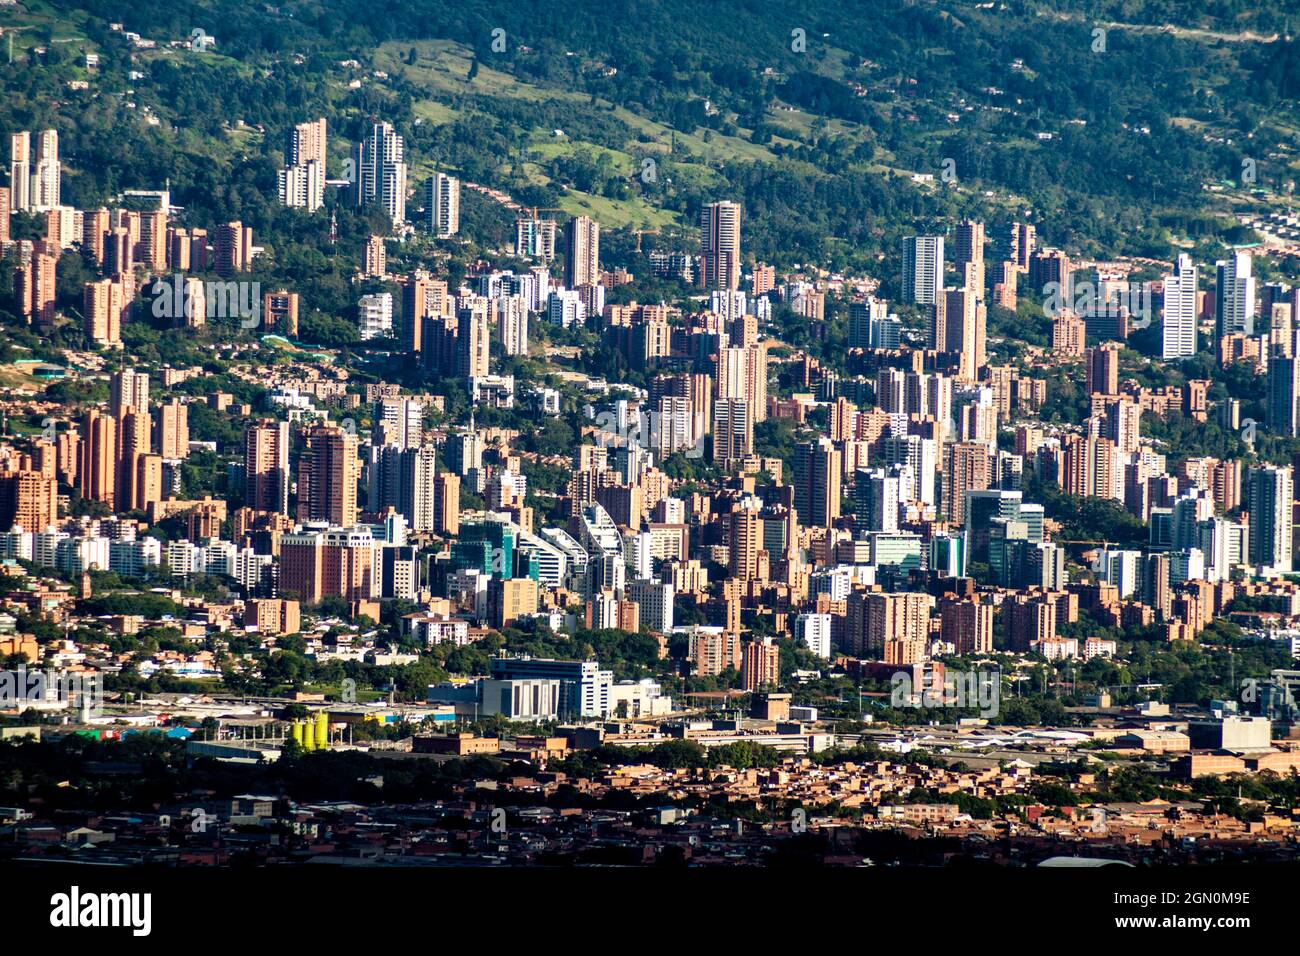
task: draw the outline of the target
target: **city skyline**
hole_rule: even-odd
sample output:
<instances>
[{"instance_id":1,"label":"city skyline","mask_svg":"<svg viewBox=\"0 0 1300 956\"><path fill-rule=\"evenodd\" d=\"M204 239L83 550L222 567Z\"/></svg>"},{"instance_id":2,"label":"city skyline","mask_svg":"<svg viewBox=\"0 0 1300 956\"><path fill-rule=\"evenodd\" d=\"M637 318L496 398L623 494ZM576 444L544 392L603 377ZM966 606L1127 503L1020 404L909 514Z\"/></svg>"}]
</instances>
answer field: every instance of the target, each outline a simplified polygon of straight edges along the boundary
<instances>
[{"instance_id":1,"label":"city skyline","mask_svg":"<svg viewBox=\"0 0 1300 956\"><path fill-rule=\"evenodd\" d=\"M1268 11L1090 10L975 3L832 5L815 24L799 9L589 9L517 23L483 0L462 9L250 8L231 27L122 13L120 24L73 0L75 15L19 4L0 124L12 147L0 190L0 796L0 865L155 874L202 868L479 869L658 871L980 873L974 893L1057 912L1059 884L1000 892L1031 868L1241 871L1296 862L1295 780L1300 779L1300 211L1290 110L1300 98L1289 22ZM1118 898L1073 900L1097 918L1131 914Z\"/></svg>"}]
</instances>

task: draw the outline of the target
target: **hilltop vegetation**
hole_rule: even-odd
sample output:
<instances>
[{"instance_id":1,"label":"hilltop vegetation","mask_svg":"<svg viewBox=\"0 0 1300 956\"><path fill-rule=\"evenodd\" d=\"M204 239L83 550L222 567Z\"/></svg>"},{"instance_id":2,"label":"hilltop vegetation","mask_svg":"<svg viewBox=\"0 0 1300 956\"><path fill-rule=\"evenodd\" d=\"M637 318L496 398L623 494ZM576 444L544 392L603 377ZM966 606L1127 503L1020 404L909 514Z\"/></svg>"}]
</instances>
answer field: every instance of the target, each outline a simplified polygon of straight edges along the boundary
<instances>
[{"instance_id":1,"label":"hilltop vegetation","mask_svg":"<svg viewBox=\"0 0 1300 956\"><path fill-rule=\"evenodd\" d=\"M1300 4L1128 3L780 2L765 5L762 18L740 0L703 4L681 0L541 2L293 2L272 6L193 0L45 0L4 15L17 23L13 63L0 66L9 95L0 107L4 130L56 125L64 139L66 199L82 207L102 204L122 188L171 185L193 220L241 218L269 239L313 240L275 205L275 174L287 125L318 114L330 120L332 163L339 163L368 120L386 118L406 136L414 183L436 167L507 192L523 204L592 212L608 224L660 231L646 245L671 244L707 200L725 195L745 203L745 249L763 261L868 267L902 235L945 218L978 213L993 222L1032 207L1046 241L1092 252L1168 255L1172 240L1218 244L1236 223L1227 216L1242 195L1205 193L1206 183L1238 179L1244 157L1256 161L1257 188L1280 193L1295 174L1294 128L1287 117L1300 90L1300 53L1293 39L1269 40ZM204 53L171 46L198 28L218 41ZM156 49L133 50L113 23L159 42ZM1187 26L1173 33L1141 27L1168 19ZM468 235L490 250L501 230ZM87 72L83 53L99 53L99 70ZM1104 49L1097 49L1096 24L1105 24ZM911 173L934 175L934 183L913 183ZM939 183L946 160L957 180Z\"/></svg>"}]
</instances>

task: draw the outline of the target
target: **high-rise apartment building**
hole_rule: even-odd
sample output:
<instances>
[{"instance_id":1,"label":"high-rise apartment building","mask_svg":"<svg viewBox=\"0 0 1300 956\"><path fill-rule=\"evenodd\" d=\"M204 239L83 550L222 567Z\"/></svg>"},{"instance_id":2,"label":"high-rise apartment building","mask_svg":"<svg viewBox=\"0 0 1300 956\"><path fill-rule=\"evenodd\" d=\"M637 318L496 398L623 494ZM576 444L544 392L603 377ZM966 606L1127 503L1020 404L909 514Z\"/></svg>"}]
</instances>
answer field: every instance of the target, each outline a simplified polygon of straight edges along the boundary
<instances>
[{"instance_id":1,"label":"high-rise apartment building","mask_svg":"<svg viewBox=\"0 0 1300 956\"><path fill-rule=\"evenodd\" d=\"M527 355L528 349L529 315L525 299L518 295L496 297L489 301L489 318L496 327L498 340L505 355Z\"/></svg>"},{"instance_id":2,"label":"high-rise apartment building","mask_svg":"<svg viewBox=\"0 0 1300 956\"><path fill-rule=\"evenodd\" d=\"M298 517L305 521L324 521L337 526L350 527L356 524L359 471L356 435L334 424L316 424L303 429L303 449L298 468Z\"/></svg>"},{"instance_id":3,"label":"high-rise apartment building","mask_svg":"<svg viewBox=\"0 0 1300 956\"><path fill-rule=\"evenodd\" d=\"M244 436L244 505L254 510L288 515L289 502L289 446L290 440L288 423L263 420L246 425Z\"/></svg>"},{"instance_id":4,"label":"high-rise apartment building","mask_svg":"<svg viewBox=\"0 0 1300 956\"><path fill-rule=\"evenodd\" d=\"M555 259L556 241L556 223L552 220L533 218L521 218L516 220L516 235L515 254L522 258L536 259L546 263Z\"/></svg>"},{"instance_id":5,"label":"high-rise apartment building","mask_svg":"<svg viewBox=\"0 0 1300 956\"><path fill-rule=\"evenodd\" d=\"M934 305L939 299L944 285L944 238L940 236L917 236L904 239L903 248L902 296L904 301L925 305Z\"/></svg>"},{"instance_id":6,"label":"high-rise apartment building","mask_svg":"<svg viewBox=\"0 0 1300 956\"><path fill-rule=\"evenodd\" d=\"M188 407L177 399L173 398L170 402L159 406L155 427L154 446L163 460L180 460L188 457L189 445Z\"/></svg>"},{"instance_id":7,"label":"high-rise apartment building","mask_svg":"<svg viewBox=\"0 0 1300 956\"><path fill-rule=\"evenodd\" d=\"M743 690L752 691L764 687L780 686L780 659L779 648L769 637L744 642L742 649L741 685Z\"/></svg>"},{"instance_id":8,"label":"high-rise apartment building","mask_svg":"<svg viewBox=\"0 0 1300 956\"><path fill-rule=\"evenodd\" d=\"M298 334L299 310L299 293L285 290L263 293L262 304L262 328L267 331L274 331L290 338L296 338Z\"/></svg>"},{"instance_id":9,"label":"high-rise apartment building","mask_svg":"<svg viewBox=\"0 0 1300 956\"><path fill-rule=\"evenodd\" d=\"M446 280L435 279L426 272L418 271L408 276L402 282L402 343L406 351L414 353L422 352L424 345L424 324L426 319L440 317L446 314L450 300Z\"/></svg>"},{"instance_id":10,"label":"high-rise apartment building","mask_svg":"<svg viewBox=\"0 0 1300 956\"><path fill-rule=\"evenodd\" d=\"M358 334L362 340L391 335L393 330L393 294L386 291L359 296L357 304Z\"/></svg>"},{"instance_id":11,"label":"high-rise apartment building","mask_svg":"<svg viewBox=\"0 0 1300 956\"><path fill-rule=\"evenodd\" d=\"M129 411L148 412L150 384L148 373L125 369L113 374L110 378L110 412L116 418L120 418Z\"/></svg>"},{"instance_id":12,"label":"high-rise apartment building","mask_svg":"<svg viewBox=\"0 0 1300 956\"><path fill-rule=\"evenodd\" d=\"M842 454L826 436L819 436L816 440L795 446L794 475L794 505L799 521L806 527L831 527L840 514L841 496Z\"/></svg>"},{"instance_id":13,"label":"high-rise apartment building","mask_svg":"<svg viewBox=\"0 0 1300 956\"><path fill-rule=\"evenodd\" d=\"M12 134L11 138L10 173L10 184L12 209L26 213L31 210L31 175L30 132L25 131Z\"/></svg>"},{"instance_id":14,"label":"high-rise apartment building","mask_svg":"<svg viewBox=\"0 0 1300 956\"><path fill-rule=\"evenodd\" d=\"M1177 258L1174 272L1163 279L1163 334L1162 357L1166 359L1180 359L1193 357L1196 353L1198 278L1198 270L1187 253L1180 253Z\"/></svg>"},{"instance_id":15,"label":"high-rise apartment building","mask_svg":"<svg viewBox=\"0 0 1300 956\"><path fill-rule=\"evenodd\" d=\"M398 511L407 518L413 531L437 531L439 526L438 503L434 447L429 444L416 447L409 447L401 452L402 459L398 495Z\"/></svg>"},{"instance_id":16,"label":"high-rise apartment building","mask_svg":"<svg viewBox=\"0 0 1300 956\"><path fill-rule=\"evenodd\" d=\"M424 443L424 424L425 404L422 400L406 397L376 399L373 410L372 445L379 447L393 445L401 449L418 447Z\"/></svg>"},{"instance_id":17,"label":"high-rise apartment building","mask_svg":"<svg viewBox=\"0 0 1300 956\"><path fill-rule=\"evenodd\" d=\"M1036 248L1036 227L1029 224L1016 222L1011 224L1008 231L1007 252L1007 258L1014 263L1018 270L1027 270L1032 256Z\"/></svg>"},{"instance_id":18,"label":"high-rise apartment building","mask_svg":"<svg viewBox=\"0 0 1300 956\"><path fill-rule=\"evenodd\" d=\"M963 598L943 600L940 604L940 633L941 639L954 645L955 651L958 655L993 653L994 647L993 605L985 601Z\"/></svg>"},{"instance_id":19,"label":"high-rise apartment building","mask_svg":"<svg viewBox=\"0 0 1300 956\"><path fill-rule=\"evenodd\" d=\"M640 628L652 632L666 635L672 632L674 621L674 602L675 592L673 584L652 580L635 580L628 583L626 591L628 598L636 603L638 608L638 623Z\"/></svg>"},{"instance_id":20,"label":"high-rise apartment building","mask_svg":"<svg viewBox=\"0 0 1300 956\"><path fill-rule=\"evenodd\" d=\"M910 434L906 435L887 435L880 439L881 456L885 464L907 466L911 472L913 486L907 500L915 500L929 506L937 505L935 476L938 468L939 442L935 439Z\"/></svg>"},{"instance_id":21,"label":"high-rise apartment building","mask_svg":"<svg viewBox=\"0 0 1300 956\"><path fill-rule=\"evenodd\" d=\"M1048 298L1058 297L1064 302L1073 302L1073 274L1071 261L1063 251L1052 249L1044 249L1034 252L1029 258L1026 294Z\"/></svg>"},{"instance_id":22,"label":"high-rise apartment building","mask_svg":"<svg viewBox=\"0 0 1300 956\"><path fill-rule=\"evenodd\" d=\"M83 252L88 252L98 266L102 267L105 263L106 243L111 229L108 209L101 208L96 210L87 210L82 213L82 227L81 244ZM178 264L173 256L172 263L177 269L189 269L188 260L184 265Z\"/></svg>"},{"instance_id":23,"label":"high-rise apartment building","mask_svg":"<svg viewBox=\"0 0 1300 956\"><path fill-rule=\"evenodd\" d=\"M415 445L403 447L396 444L378 447L372 446L369 470L369 510L379 512L391 507L408 520L410 530L416 532L436 531L438 526L436 485L435 450L432 445Z\"/></svg>"},{"instance_id":24,"label":"high-rise apartment building","mask_svg":"<svg viewBox=\"0 0 1300 956\"><path fill-rule=\"evenodd\" d=\"M845 627L845 647L851 654L880 658L892 642L901 642L917 649L925 648L928 640L930 614L935 598L923 593L888 593L853 591L848 597Z\"/></svg>"},{"instance_id":25,"label":"high-rise apartment building","mask_svg":"<svg viewBox=\"0 0 1300 956\"><path fill-rule=\"evenodd\" d=\"M728 569L730 577L744 581L759 577L760 554L763 550L763 523L757 511L752 508L737 506L726 515L724 524L728 547Z\"/></svg>"},{"instance_id":26,"label":"high-rise apartment building","mask_svg":"<svg viewBox=\"0 0 1300 956\"><path fill-rule=\"evenodd\" d=\"M1253 275L1253 261L1250 251L1236 250L1230 259L1217 261L1216 266L1215 316L1215 332L1216 342L1224 336L1235 333L1253 334L1256 305L1256 281Z\"/></svg>"},{"instance_id":27,"label":"high-rise apartment building","mask_svg":"<svg viewBox=\"0 0 1300 956\"><path fill-rule=\"evenodd\" d=\"M141 213L140 218L141 234L135 258L150 271L157 274L163 274L168 266L168 215L166 211L157 210Z\"/></svg>"},{"instance_id":28,"label":"high-rise apartment building","mask_svg":"<svg viewBox=\"0 0 1300 956\"><path fill-rule=\"evenodd\" d=\"M992 269L992 288L991 303L995 305L1013 312L1017 309L1018 302L1017 293L1019 274L1014 262L1008 259L994 262Z\"/></svg>"},{"instance_id":29,"label":"high-rise apartment building","mask_svg":"<svg viewBox=\"0 0 1300 956\"><path fill-rule=\"evenodd\" d=\"M449 472L439 472L434 479L434 497L433 530L440 535L454 537L459 534L460 490L460 478L457 474Z\"/></svg>"},{"instance_id":30,"label":"high-rise apartment building","mask_svg":"<svg viewBox=\"0 0 1300 956\"><path fill-rule=\"evenodd\" d=\"M855 528L861 531L896 533L899 529L899 512L901 500L900 480L897 471L881 469L857 469L854 486Z\"/></svg>"},{"instance_id":31,"label":"high-rise apartment building","mask_svg":"<svg viewBox=\"0 0 1300 956\"><path fill-rule=\"evenodd\" d=\"M134 244L130 237L130 229L119 225L110 227L104 238L103 268L106 274L113 277L129 278L133 274L135 262L134 257Z\"/></svg>"},{"instance_id":32,"label":"high-rise apartment building","mask_svg":"<svg viewBox=\"0 0 1300 956\"><path fill-rule=\"evenodd\" d=\"M1035 645L1053 641L1056 636L1056 625L1057 611L1054 603L1048 599L1017 593L1010 601L1004 602L1003 611L1008 644L1011 649L1021 653L1028 653Z\"/></svg>"},{"instance_id":33,"label":"high-rise apartment building","mask_svg":"<svg viewBox=\"0 0 1300 956\"><path fill-rule=\"evenodd\" d=\"M1288 356L1280 350L1268 359L1266 402L1266 421L1268 429L1276 434L1292 437L1300 436L1300 358Z\"/></svg>"},{"instance_id":34,"label":"high-rise apartment building","mask_svg":"<svg viewBox=\"0 0 1300 956\"><path fill-rule=\"evenodd\" d=\"M354 191L355 205L362 207L377 205L384 209L394 224L406 222L406 192L407 166L404 160L404 141L388 122L372 124L369 135L356 146L354 160L357 179Z\"/></svg>"},{"instance_id":35,"label":"high-rise apartment building","mask_svg":"<svg viewBox=\"0 0 1300 956\"><path fill-rule=\"evenodd\" d=\"M969 274L969 287L979 298L983 300L985 284L985 259L984 252L986 237L984 223L972 220L965 220L956 225L954 239L954 264L959 275L965 277Z\"/></svg>"},{"instance_id":36,"label":"high-rise apartment building","mask_svg":"<svg viewBox=\"0 0 1300 956\"><path fill-rule=\"evenodd\" d=\"M1136 454L1139 450L1140 434L1141 406L1127 397L1106 402L1103 420L1103 436L1113 442L1120 453L1128 455Z\"/></svg>"},{"instance_id":37,"label":"high-rise apartment building","mask_svg":"<svg viewBox=\"0 0 1300 956\"><path fill-rule=\"evenodd\" d=\"M978 442L955 442L948 446L945 467L943 474L943 512L953 524L964 523L968 492L988 489L991 484L991 470L989 449L986 444Z\"/></svg>"},{"instance_id":38,"label":"high-rise apartment building","mask_svg":"<svg viewBox=\"0 0 1300 956\"><path fill-rule=\"evenodd\" d=\"M978 380L980 371L987 363L985 338L987 321L986 307L981 296L970 289L964 287L943 291L934 308L934 348L957 356L956 377L961 381L971 383ZM939 334L941 328L943 333L941 342Z\"/></svg>"},{"instance_id":39,"label":"high-rise apartment building","mask_svg":"<svg viewBox=\"0 0 1300 956\"><path fill-rule=\"evenodd\" d=\"M376 555L376 544L368 528L345 527L287 533L281 537L279 591L281 595L295 597L303 603L316 604L326 597L340 597L349 601L370 600L380 595L380 575Z\"/></svg>"},{"instance_id":40,"label":"high-rise apartment building","mask_svg":"<svg viewBox=\"0 0 1300 956\"><path fill-rule=\"evenodd\" d=\"M135 467L132 476L132 509L147 512L163 499L163 460L160 455L153 453L137 453L133 457Z\"/></svg>"},{"instance_id":41,"label":"high-rise apartment building","mask_svg":"<svg viewBox=\"0 0 1300 956\"><path fill-rule=\"evenodd\" d=\"M61 171L57 130L49 129L37 134L34 157L32 153L31 134L25 131L13 134L11 138L10 185L12 209L25 212L43 212L61 206Z\"/></svg>"},{"instance_id":42,"label":"high-rise apartment building","mask_svg":"<svg viewBox=\"0 0 1300 956\"><path fill-rule=\"evenodd\" d=\"M1069 494L1082 497L1121 498L1123 489L1121 459L1114 441L1106 437L1075 435L1068 436L1064 443L1061 473L1061 486Z\"/></svg>"},{"instance_id":43,"label":"high-rise apartment building","mask_svg":"<svg viewBox=\"0 0 1300 956\"><path fill-rule=\"evenodd\" d=\"M278 194L281 205L292 208L302 208L309 212L314 212L323 206L326 178L324 162L313 160L303 164L285 166L278 171Z\"/></svg>"},{"instance_id":44,"label":"high-rise apartment building","mask_svg":"<svg viewBox=\"0 0 1300 956\"><path fill-rule=\"evenodd\" d=\"M30 259L14 271L14 291L18 312L32 324L43 329L51 329L55 318L56 294L56 269L59 254L57 248L43 242L37 242L32 245Z\"/></svg>"},{"instance_id":45,"label":"high-rise apartment building","mask_svg":"<svg viewBox=\"0 0 1300 956\"><path fill-rule=\"evenodd\" d=\"M873 348L896 349L900 346L899 336L880 331L888 319L888 302L870 296L864 301L854 301L849 304L848 315L848 348L853 349L866 349ZM901 333L901 325L896 331Z\"/></svg>"},{"instance_id":46,"label":"high-rise apartment building","mask_svg":"<svg viewBox=\"0 0 1300 956\"><path fill-rule=\"evenodd\" d=\"M285 164L291 166L301 166L311 162L317 162L324 166L327 160L327 121L323 117L316 120L300 123L288 130L285 151Z\"/></svg>"},{"instance_id":47,"label":"high-rise apartment building","mask_svg":"<svg viewBox=\"0 0 1300 956\"><path fill-rule=\"evenodd\" d=\"M748 403L744 398L718 398L713 405L713 457L715 462L721 463L738 460L751 454L753 449L753 422Z\"/></svg>"},{"instance_id":48,"label":"high-rise apartment building","mask_svg":"<svg viewBox=\"0 0 1300 956\"><path fill-rule=\"evenodd\" d=\"M1248 551L1250 563L1269 572L1286 574L1292 571L1292 551L1293 529L1292 519L1293 477L1290 467L1265 465L1249 469L1247 477L1246 506L1250 519Z\"/></svg>"},{"instance_id":49,"label":"high-rise apartment building","mask_svg":"<svg viewBox=\"0 0 1300 956\"><path fill-rule=\"evenodd\" d=\"M362 274L366 277L382 277L386 275L387 269L386 250L384 237L379 235L371 235L363 248L362 263Z\"/></svg>"},{"instance_id":50,"label":"high-rise apartment building","mask_svg":"<svg viewBox=\"0 0 1300 956\"><path fill-rule=\"evenodd\" d=\"M115 418L99 409L92 408L84 416L80 430L80 459L77 471L77 491L82 498L107 503L111 509L116 506L117 464L117 423Z\"/></svg>"},{"instance_id":51,"label":"high-rise apartment building","mask_svg":"<svg viewBox=\"0 0 1300 956\"><path fill-rule=\"evenodd\" d=\"M1086 351L1085 388L1089 395L1097 395L1114 396L1119 394L1119 364L1120 346L1114 342L1108 342Z\"/></svg>"},{"instance_id":52,"label":"high-rise apartment building","mask_svg":"<svg viewBox=\"0 0 1300 956\"><path fill-rule=\"evenodd\" d=\"M1084 356L1086 345L1086 321L1071 311L1065 311L1054 318L1052 324L1052 349L1065 356Z\"/></svg>"},{"instance_id":53,"label":"high-rise apartment building","mask_svg":"<svg viewBox=\"0 0 1300 956\"><path fill-rule=\"evenodd\" d=\"M486 304L481 302L481 307L463 308L458 311L458 328L456 340L457 350L457 374L466 380L487 376L489 372L490 348L490 334Z\"/></svg>"},{"instance_id":54,"label":"high-rise apartment building","mask_svg":"<svg viewBox=\"0 0 1300 956\"><path fill-rule=\"evenodd\" d=\"M116 467L117 471L116 489L118 507L125 508L136 508L136 478L139 471L139 457L151 454L152 420L147 411L128 408L119 416L117 427Z\"/></svg>"},{"instance_id":55,"label":"high-rise apartment building","mask_svg":"<svg viewBox=\"0 0 1300 956\"><path fill-rule=\"evenodd\" d=\"M200 228L191 228L189 232L190 260L191 268L197 271L205 271L212 267L212 257L208 241L208 234L206 229Z\"/></svg>"},{"instance_id":56,"label":"high-rise apartment building","mask_svg":"<svg viewBox=\"0 0 1300 956\"><path fill-rule=\"evenodd\" d=\"M47 475L38 471L18 470L14 471L0 471L0 532L7 532L17 525L25 531L43 531L57 520L57 480L53 474Z\"/></svg>"},{"instance_id":57,"label":"high-rise apartment building","mask_svg":"<svg viewBox=\"0 0 1300 956\"><path fill-rule=\"evenodd\" d=\"M728 346L719 349L715 369L716 397L720 399L745 399L752 423L765 420L767 400L767 356L765 346L760 344L747 347Z\"/></svg>"},{"instance_id":58,"label":"high-rise apartment building","mask_svg":"<svg viewBox=\"0 0 1300 956\"><path fill-rule=\"evenodd\" d=\"M741 208L738 203L729 201L709 203L701 211L701 237L702 279L706 288L736 290L740 286L741 263L740 242Z\"/></svg>"},{"instance_id":59,"label":"high-rise apartment building","mask_svg":"<svg viewBox=\"0 0 1300 956\"><path fill-rule=\"evenodd\" d=\"M575 289L583 285L593 285L599 282L600 276L599 250L600 246L600 225L588 216L580 215L569 220L565 229L567 245L564 278L565 288Z\"/></svg>"},{"instance_id":60,"label":"high-rise apartment building","mask_svg":"<svg viewBox=\"0 0 1300 956\"><path fill-rule=\"evenodd\" d=\"M213 234L214 260L214 269L221 277L229 277L238 272L246 271L251 268L253 253L253 236L251 227L242 225L238 220L217 226Z\"/></svg>"},{"instance_id":61,"label":"high-rise apartment building","mask_svg":"<svg viewBox=\"0 0 1300 956\"><path fill-rule=\"evenodd\" d=\"M448 238L457 234L459 230L460 210L460 183L458 179L440 172L434 174L426 183L425 207L428 218L426 223L430 231L439 238Z\"/></svg>"}]
</instances>

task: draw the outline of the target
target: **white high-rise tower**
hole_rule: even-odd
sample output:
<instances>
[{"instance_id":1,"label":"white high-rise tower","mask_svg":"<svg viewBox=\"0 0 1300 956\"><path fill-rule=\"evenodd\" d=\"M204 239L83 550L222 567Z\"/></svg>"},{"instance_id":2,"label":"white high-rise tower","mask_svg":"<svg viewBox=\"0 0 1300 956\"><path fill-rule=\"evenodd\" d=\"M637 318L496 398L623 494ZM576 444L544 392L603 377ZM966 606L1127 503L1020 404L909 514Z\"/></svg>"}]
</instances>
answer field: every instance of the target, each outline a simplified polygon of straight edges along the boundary
<instances>
[{"instance_id":1,"label":"white high-rise tower","mask_svg":"<svg viewBox=\"0 0 1300 956\"><path fill-rule=\"evenodd\" d=\"M944 270L944 238L940 236L916 236L904 240L903 288L903 300L931 306L936 303L943 288Z\"/></svg>"},{"instance_id":2,"label":"white high-rise tower","mask_svg":"<svg viewBox=\"0 0 1300 956\"><path fill-rule=\"evenodd\" d=\"M1164 278L1164 315L1162 356L1166 359L1177 359L1193 357L1196 351L1198 272L1188 253L1178 255L1174 273Z\"/></svg>"}]
</instances>

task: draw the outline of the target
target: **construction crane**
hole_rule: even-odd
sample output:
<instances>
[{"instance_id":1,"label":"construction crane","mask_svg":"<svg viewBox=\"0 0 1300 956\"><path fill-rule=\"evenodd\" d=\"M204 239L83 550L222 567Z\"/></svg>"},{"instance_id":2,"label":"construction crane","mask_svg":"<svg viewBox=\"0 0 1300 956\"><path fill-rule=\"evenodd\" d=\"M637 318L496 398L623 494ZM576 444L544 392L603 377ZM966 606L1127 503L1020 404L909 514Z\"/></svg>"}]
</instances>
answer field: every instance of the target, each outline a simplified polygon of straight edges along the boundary
<instances>
[{"instance_id":1,"label":"construction crane","mask_svg":"<svg viewBox=\"0 0 1300 956\"><path fill-rule=\"evenodd\" d=\"M662 232L659 228L651 229L643 229L639 228L632 231L636 236L636 253L641 253L642 249L642 235L658 235Z\"/></svg>"},{"instance_id":2,"label":"construction crane","mask_svg":"<svg viewBox=\"0 0 1300 956\"><path fill-rule=\"evenodd\" d=\"M537 221L539 212L562 212L566 211L557 207L523 207L519 207L521 213L530 213L529 218Z\"/></svg>"}]
</instances>

